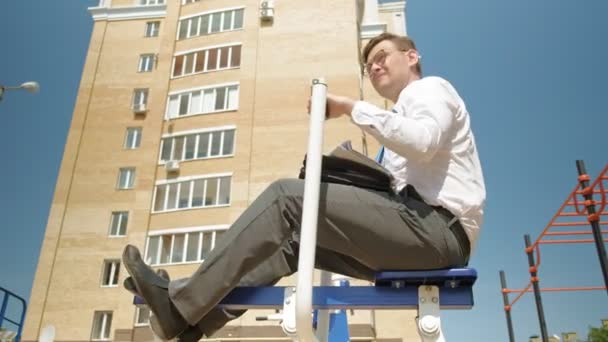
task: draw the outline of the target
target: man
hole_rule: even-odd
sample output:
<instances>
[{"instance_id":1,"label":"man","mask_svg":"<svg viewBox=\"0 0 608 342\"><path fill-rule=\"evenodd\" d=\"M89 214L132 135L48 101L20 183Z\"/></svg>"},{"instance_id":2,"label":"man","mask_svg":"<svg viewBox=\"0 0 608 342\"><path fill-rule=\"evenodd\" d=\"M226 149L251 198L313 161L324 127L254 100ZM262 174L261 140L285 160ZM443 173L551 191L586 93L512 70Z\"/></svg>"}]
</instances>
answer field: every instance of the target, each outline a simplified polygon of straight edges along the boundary
<instances>
[{"instance_id":1,"label":"man","mask_svg":"<svg viewBox=\"0 0 608 342\"><path fill-rule=\"evenodd\" d=\"M322 183L317 236L317 268L371 281L375 272L388 269L433 269L466 266L481 225L485 198L485 186L467 111L463 101L448 82L438 77L421 78L420 58L413 41L408 38L385 33L371 40L363 51L365 70L378 94L395 103L393 111L387 111L368 103L330 94L327 97L328 119L345 115L385 146L382 163L395 177L391 189L376 191L338 184ZM197 340L202 334L208 336L245 311L230 311L214 308L235 286L261 286L274 284L281 278L296 272L304 181L295 180L278 180L270 185L233 224L216 247L191 277L169 282L166 277L159 276L143 262L136 248L128 245L123 254L124 265L132 277L125 280L125 286L143 297L153 313L151 328L162 338L169 339L179 336L183 340Z\"/></svg>"}]
</instances>

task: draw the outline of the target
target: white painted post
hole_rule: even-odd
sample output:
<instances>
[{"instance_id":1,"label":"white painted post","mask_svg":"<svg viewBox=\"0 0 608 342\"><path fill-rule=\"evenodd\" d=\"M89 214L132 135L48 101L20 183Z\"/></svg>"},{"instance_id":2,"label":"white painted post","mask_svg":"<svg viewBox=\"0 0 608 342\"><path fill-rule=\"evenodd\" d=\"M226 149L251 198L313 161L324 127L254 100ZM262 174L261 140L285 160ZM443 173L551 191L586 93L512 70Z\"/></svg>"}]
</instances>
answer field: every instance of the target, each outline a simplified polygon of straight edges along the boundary
<instances>
[{"instance_id":1,"label":"white painted post","mask_svg":"<svg viewBox=\"0 0 608 342\"><path fill-rule=\"evenodd\" d=\"M308 146L306 164L306 173L301 231L301 235L296 294L296 320L297 334L299 342L313 342L314 337L312 329L312 290L315 260L318 211L319 206L321 171L323 135L323 125L325 120L327 87L323 78L313 79Z\"/></svg>"}]
</instances>

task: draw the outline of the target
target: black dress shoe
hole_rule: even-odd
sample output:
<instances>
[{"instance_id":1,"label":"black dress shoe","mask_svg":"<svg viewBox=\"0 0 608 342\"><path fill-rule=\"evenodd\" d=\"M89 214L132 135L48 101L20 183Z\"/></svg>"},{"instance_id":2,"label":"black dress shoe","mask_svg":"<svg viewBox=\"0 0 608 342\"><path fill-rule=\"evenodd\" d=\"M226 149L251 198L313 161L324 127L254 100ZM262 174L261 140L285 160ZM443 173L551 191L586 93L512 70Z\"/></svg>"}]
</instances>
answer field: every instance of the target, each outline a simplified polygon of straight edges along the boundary
<instances>
[{"instance_id":1,"label":"black dress shoe","mask_svg":"<svg viewBox=\"0 0 608 342\"><path fill-rule=\"evenodd\" d=\"M204 334L198 326L190 326L187 330L180 334L177 339L178 342L194 342L199 341ZM131 277L127 277L123 283L125 288L134 295L140 297L142 296L138 291L136 287L135 283ZM161 269L162 270L157 270L157 274L166 279L169 280L168 275L166 271ZM158 272L160 271L164 271L164 273Z\"/></svg>"},{"instance_id":2,"label":"black dress shoe","mask_svg":"<svg viewBox=\"0 0 608 342\"><path fill-rule=\"evenodd\" d=\"M199 341L203 334L203 333L198 326L190 326L188 329L178 336L177 340L180 342L194 342ZM131 277L127 277L123 283L124 287L135 296L141 297L141 295L137 289L134 281ZM168 273L165 269L159 269L155 271L160 277L170 282L170 277Z\"/></svg>"},{"instance_id":3,"label":"black dress shoe","mask_svg":"<svg viewBox=\"0 0 608 342\"><path fill-rule=\"evenodd\" d=\"M151 326L155 334L166 341L172 339L189 328L188 324L171 301L168 292L168 281L157 274L147 265L143 261L137 248L131 245L127 245L124 250L122 259L126 269L131 276L137 290L148 306L154 315L151 319Z\"/></svg>"}]
</instances>

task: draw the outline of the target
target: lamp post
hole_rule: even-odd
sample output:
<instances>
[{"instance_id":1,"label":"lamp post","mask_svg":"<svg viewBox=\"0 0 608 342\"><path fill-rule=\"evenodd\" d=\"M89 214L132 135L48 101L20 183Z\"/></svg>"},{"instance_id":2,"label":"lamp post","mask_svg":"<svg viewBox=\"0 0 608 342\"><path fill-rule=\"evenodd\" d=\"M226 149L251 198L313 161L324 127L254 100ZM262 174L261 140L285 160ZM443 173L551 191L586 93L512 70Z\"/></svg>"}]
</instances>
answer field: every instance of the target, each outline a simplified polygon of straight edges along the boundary
<instances>
[{"instance_id":1,"label":"lamp post","mask_svg":"<svg viewBox=\"0 0 608 342\"><path fill-rule=\"evenodd\" d=\"M2 99L5 91L10 90L23 89L31 93L36 93L38 92L40 87L38 83L36 82L31 81L23 83L19 86L6 86L0 85L0 102Z\"/></svg>"}]
</instances>

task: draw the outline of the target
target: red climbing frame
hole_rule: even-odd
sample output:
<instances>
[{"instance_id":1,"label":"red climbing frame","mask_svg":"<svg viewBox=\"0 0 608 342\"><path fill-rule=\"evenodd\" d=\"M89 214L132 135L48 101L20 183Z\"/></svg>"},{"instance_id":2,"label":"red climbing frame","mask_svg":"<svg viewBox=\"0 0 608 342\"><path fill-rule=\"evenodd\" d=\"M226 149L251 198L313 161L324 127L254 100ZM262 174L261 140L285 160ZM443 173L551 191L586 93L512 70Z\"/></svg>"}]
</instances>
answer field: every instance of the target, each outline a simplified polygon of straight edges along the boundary
<instances>
[{"instance_id":1,"label":"red climbing frame","mask_svg":"<svg viewBox=\"0 0 608 342\"><path fill-rule=\"evenodd\" d=\"M573 291L608 290L608 272L604 242L608 242L608 238L602 238L602 234L608 234L608 230L600 230L602 226L608 226L607 196L608 192L608 163L593 183L589 184L590 178L586 173L583 162L577 161L579 172L578 183L535 241L530 243L529 235L525 235L526 245L525 251L528 256L529 264L530 281L524 289L509 289L506 285L504 272L500 271L501 284L510 342L514 341L513 330L510 313L512 307L526 292L534 292L541 329L541 334L544 342L548 341L548 337L540 295L540 292ZM574 287L566 288L562 287L540 288L539 283L538 271L541 264L540 244L562 244L591 243L595 242L597 247L605 283L604 286L582 287ZM514 300L510 301L508 296L513 293L517 294ZM594 238L581 238L590 235ZM591 230L587 229L591 225Z\"/></svg>"}]
</instances>

